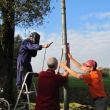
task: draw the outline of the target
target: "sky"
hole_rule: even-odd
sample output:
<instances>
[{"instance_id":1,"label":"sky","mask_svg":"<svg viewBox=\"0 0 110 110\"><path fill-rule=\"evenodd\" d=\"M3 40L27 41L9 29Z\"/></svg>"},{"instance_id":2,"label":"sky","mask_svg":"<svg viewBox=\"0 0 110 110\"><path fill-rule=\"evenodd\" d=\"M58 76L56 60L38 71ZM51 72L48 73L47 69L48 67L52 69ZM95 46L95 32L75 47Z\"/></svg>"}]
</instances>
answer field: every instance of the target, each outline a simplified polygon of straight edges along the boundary
<instances>
[{"instance_id":1,"label":"sky","mask_svg":"<svg viewBox=\"0 0 110 110\"><path fill-rule=\"evenodd\" d=\"M66 4L66 18L67 34L67 38L68 42L70 45L70 51L73 57L77 59L80 63L82 63L89 59L93 59L97 61L98 65L98 67L105 67L110 68L110 50L109 52L110 44L110 8L109 3L110 5L110 0L65 0ZM61 36L62 32L61 15L61 0L52 0L51 6L54 6L54 8L50 14L45 18L45 21L43 25L38 27L31 27L27 29L16 27L16 34L20 34L25 38L30 32L34 32L35 31L41 34L40 44L45 44L49 42L53 41L53 44L47 49L45 54L45 48L44 50L43 48L42 50L38 52L37 57L33 58L32 59L32 66L34 71L36 72L43 70L47 68L46 64L48 57L52 56L57 58L60 63L61 52L62 46L62 40ZM71 68L74 68L74 65L71 64ZM45 55L45 59L44 56L44 54ZM44 65L43 63L44 60Z\"/></svg>"}]
</instances>

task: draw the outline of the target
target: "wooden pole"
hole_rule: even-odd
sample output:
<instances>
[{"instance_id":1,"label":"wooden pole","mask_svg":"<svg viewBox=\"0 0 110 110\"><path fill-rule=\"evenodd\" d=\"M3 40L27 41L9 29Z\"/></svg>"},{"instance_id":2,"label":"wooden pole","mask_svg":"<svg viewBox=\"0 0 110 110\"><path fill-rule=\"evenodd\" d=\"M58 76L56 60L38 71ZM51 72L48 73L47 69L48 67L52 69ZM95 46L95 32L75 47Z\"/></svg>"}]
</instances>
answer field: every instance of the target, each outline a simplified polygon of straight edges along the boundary
<instances>
[{"instance_id":1,"label":"wooden pole","mask_svg":"<svg viewBox=\"0 0 110 110\"><path fill-rule=\"evenodd\" d=\"M67 35L66 22L66 13L65 0L61 0L61 8L62 22L62 39L63 53L63 57L66 62L67 60ZM68 80L64 87L64 110L69 110L68 96Z\"/></svg>"}]
</instances>

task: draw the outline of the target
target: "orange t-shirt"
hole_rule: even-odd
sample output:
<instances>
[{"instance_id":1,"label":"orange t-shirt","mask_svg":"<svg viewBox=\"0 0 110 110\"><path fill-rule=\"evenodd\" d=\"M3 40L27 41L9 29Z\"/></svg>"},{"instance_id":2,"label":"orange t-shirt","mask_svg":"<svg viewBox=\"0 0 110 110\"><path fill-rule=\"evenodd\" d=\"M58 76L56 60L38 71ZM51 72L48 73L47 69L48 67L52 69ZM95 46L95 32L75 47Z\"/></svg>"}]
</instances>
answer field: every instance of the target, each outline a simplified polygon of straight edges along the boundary
<instances>
[{"instance_id":1,"label":"orange t-shirt","mask_svg":"<svg viewBox=\"0 0 110 110\"><path fill-rule=\"evenodd\" d=\"M89 91L91 95L91 96L93 99L99 97L105 97L106 95L104 88L104 85L102 79L102 75L100 71L96 70L97 71L91 71L90 73L81 75L81 77L88 86L89 87Z\"/></svg>"}]
</instances>

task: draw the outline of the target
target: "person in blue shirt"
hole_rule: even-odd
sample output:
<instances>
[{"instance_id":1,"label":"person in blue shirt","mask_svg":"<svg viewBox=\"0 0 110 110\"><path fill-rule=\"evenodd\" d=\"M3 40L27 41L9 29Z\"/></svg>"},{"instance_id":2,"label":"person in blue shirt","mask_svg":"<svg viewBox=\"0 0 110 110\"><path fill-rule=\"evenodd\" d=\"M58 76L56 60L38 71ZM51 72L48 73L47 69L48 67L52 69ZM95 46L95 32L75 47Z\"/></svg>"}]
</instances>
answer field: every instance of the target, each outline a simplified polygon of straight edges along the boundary
<instances>
[{"instance_id":1,"label":"person in blue shirt","mask_svg":"<svg viewBox=\"0 0 110 110\"><path fill-rule=\"evenodd\" d=\"M24 79L25 74L28 72L32 72L31 59L31 58L36 56L37 55L37 51L40 50L42 50L42 48L48 48L51 44L51 43L43 45L39 45L40 37L40 35L36 32L34 32L30 34L29 37L21 42L19 51L17 61L17 76L16 81L17 89L20 90ZM30 88L32 80L32 76L33 75L29 74L26 80L26 82L28 89Z\"/></svg>"}]
</instances>

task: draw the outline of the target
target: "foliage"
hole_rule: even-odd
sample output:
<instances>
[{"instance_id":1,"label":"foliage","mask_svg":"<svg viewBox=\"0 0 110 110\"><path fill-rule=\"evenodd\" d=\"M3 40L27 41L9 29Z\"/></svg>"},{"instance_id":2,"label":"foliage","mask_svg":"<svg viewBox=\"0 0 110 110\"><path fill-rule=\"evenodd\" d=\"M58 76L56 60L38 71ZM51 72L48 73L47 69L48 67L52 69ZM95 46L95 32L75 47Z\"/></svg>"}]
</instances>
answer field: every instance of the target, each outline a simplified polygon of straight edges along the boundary
<instances>
[{"instance_id":1,"label":"foliage","mask_svg":"<svg viewBox=\"0 0 110 110\"><path fill-rule=\"evenodd\" d=\"M14 20L15 25L21 24L20 23L25 26L28 25L32 25L34 24L39 25L43 23L44 17L48 15L48 14L51 10L50 4L51 0L14 0L14 2L13 2L10 0L0 0L0 11L3 11L1 10L2 8L7 9L7 5L9 4L11 5L11 9L13 9L15 14L14 13L15 21ZM2 19L2 12L0 15L1 15L0 19ZM11 19L11 15L9 18Z\"/></svg>"},{"instance_id":2,"label":"foliage","mask_svg":"<svg viewBox=\"0 0 110 110\"><path fill-rule=\"evenodd\" d=\"M19 35L15 36L14 41L14 56L17 56L20 44L22 40L22 37L18 34Z\"/></svg>"},{"instance_id":3,"label":"foliage","mask_svg":"<svg viewBox=\"0 0 110 110\"><path fill-rule=\"evenodd\" d=\"M42 24L42 22L44 18L43 16L45 16L49 13L47 12L50 12L50 0L22 0L24 1L15 0L15 14L16 22L17 24L22 21L23 23L28 24L33 23Z\"/></svg>"},{"instance_id":4,"label":"foliage","mask_svg":"<svg viewBox=\"0 0 110 110\"><path fill-rule=\"evenodd\" d=\"M103 67L102 72L103 77L110 77L110 68L104 68Z\"/></svg>"}]
</instances>

